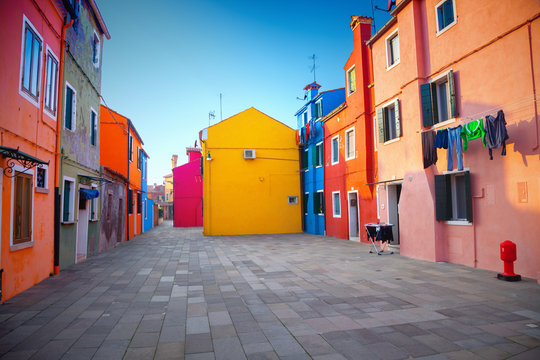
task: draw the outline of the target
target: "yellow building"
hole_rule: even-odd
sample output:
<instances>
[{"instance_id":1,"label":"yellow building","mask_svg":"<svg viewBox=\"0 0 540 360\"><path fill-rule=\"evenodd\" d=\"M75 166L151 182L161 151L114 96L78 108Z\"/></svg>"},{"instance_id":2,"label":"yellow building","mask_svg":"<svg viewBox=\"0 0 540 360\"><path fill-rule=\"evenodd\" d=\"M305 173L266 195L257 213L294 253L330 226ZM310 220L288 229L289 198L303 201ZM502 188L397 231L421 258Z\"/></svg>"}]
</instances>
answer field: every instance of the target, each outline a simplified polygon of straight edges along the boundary
<instances>
[{"instance_id":1,"label":"yellow building","mask_svg":"<svg viewBox=\"0 0 540 360\"><path fill-rule=\"evenodd\" d=\"M301 220L299 156L295 130L283 124L252 107L219 123L202 130L200 135L203 147L203 235L223 235L293 233L302 231Z\"/></svg>"}]
</instances>

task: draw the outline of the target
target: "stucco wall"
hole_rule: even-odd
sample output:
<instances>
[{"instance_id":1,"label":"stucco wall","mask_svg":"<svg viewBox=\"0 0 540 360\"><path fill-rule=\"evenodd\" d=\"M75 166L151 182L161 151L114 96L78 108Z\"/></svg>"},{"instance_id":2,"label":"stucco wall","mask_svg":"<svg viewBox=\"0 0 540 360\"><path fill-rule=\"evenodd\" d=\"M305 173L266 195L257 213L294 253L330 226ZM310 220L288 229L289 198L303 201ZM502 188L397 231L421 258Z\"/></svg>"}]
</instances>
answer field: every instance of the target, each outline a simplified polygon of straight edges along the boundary
<instances>
[{"instance_id":1,"label":"stucco wall","mask_svg":"<svg viewBox=\"0 0 540 360\"><path fill-rule=\"evenodd\" d=\"M103 188L101 206L101 212L102 216L101 221L98 252L102 252L110 248L115 246L118 242L122 242L125 238L125 216L126 212L125 205L125 184L118 182L104 184Z\"/></svg>"}]
</instances>

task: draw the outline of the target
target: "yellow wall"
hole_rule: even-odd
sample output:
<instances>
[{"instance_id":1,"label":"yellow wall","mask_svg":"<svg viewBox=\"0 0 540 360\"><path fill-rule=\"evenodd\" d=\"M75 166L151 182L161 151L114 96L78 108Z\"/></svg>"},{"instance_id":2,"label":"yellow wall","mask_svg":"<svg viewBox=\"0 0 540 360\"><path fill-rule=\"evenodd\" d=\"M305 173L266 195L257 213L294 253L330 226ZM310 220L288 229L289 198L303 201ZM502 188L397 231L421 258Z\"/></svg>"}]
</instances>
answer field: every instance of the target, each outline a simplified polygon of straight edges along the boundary
<instances>
[{"instance_id":1,"label":"yellow wall","mask_svg":"<svg viewBox=\"0 0 540 360\"><path fill-rule=\"evenodd\" d=\"M165 200L167 199L166 195L164 195L165 197L164 201L173 202L173 175L172 173L164 176L165 188L165 194L169 194L168 199L169 200Z\"/></svg>"},{"instance_id":2,"label":"yellow wall","mask_svg":"<svg viewBox=\"0 0 540 360\"><path fill-rule=\"evenodd\" d=\"M204 222L203 231L204 235L226 235L288 233L301 232L301 206L299 160L299 153L294 130L252 107L207 129L208 139L203 142L204 167L203 172L203 214ZM243 156L243 149L255 149L257 159L247 161ZM288 205L288 196L298 196L298 205ZM213 160L206 160L209 151Z\"/></svg>"}]
</instances>

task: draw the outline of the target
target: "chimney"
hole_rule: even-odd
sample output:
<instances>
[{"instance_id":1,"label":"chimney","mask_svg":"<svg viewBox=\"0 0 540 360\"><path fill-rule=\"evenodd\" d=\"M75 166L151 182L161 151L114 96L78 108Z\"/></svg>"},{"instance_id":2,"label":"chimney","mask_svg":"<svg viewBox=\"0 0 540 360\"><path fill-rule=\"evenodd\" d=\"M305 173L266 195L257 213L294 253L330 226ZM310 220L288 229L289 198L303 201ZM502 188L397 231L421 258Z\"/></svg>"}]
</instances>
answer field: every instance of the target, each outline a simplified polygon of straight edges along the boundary
<instances>
[{"instance_id":1,"label":"chimney","mask_svg":"<svg viewBox=\"0 0 540 360\"><path fill-rule=\"evenodd\" d=\"M361 48L365 43L367 41L371 38L371 30L372 18L364 16L351 16L350 28L353 32L354 48Z\"/></svg>"},{"instance_id":2,"label":"chimney","mask_svg":"<svg viewBox=\"0 0 540 360\"><path fill-rule=\"evenodd\" d=\"M178 155L174 154L173 156L172 154L172 160L171 158L172 164L172 169L176 168L177 166Z\"/></svg>"},{"instance_id":3,"label":"chimney","mask_svg":"<svg viewBox=\"0 0 540 360\"><path fill-rule=\"evenodd\" d=\"M304 87L304 89L306 92L305 100L308 102L312 100L317 96L318 92L318 91L321 87L320 85L315 82L309 84Z\"/></svg>"},{"instance_id":4,"label":"chimney","mask_svg":"<svg viewBox=\"0 0 540 360\"><path fill-rule=\"evenodd\" d=\"M196 147L186 147L186 154L188 157L188 162L191 162L196 160L200 158L202 153L202 148Z\"/></svg>"}]
</instances>

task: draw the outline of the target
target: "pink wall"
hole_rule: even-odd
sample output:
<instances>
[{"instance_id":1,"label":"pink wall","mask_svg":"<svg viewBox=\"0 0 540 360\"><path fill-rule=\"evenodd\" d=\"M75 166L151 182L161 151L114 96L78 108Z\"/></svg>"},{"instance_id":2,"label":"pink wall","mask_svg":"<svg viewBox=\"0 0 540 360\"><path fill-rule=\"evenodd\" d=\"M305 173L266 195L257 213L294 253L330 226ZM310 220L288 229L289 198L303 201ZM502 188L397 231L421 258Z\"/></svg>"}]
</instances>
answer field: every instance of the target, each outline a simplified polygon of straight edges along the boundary
<instances>
[{"instance_id":1,"label":"pink wall","mask_svg":"<svg viewBox=\"0 0 540 360\"><path fill-rule=\"evenodd\" d=\"M392 99L400 99L403 136L396 142L378 145L379 169L379 181L403 178L399 207L401 248L402 255L434 261L446 261L498 271L502 271L502 263L499 257L499 243L509 239L517 244L518 259L515 264L516 272L524 276L540 279L540 221L540 156L538 126L538 109L534 99L535 88L540 84L540 48L533 44L538 44L540 35L540 3L533 1L494 2L489 0L467 1L456 1L457 23L442 34L436 34L435 6L440 0L410 1L397 15L397 22L372 43L375 85L375 107L379 108ZM470 169L473 210L473 222L464 226L435 220L435 202L434 176L446 172L446 150L438 150L438 164L423 170L422 159L421 132L432 128L423 126L420 96L420 86L450 70L454 71L458 116L437 128L453 127L489 115L495 115L500 108L504 111L510 138L507 142L507 156L501 156L501 149L494 149L492 161L480 139L471 141L464 155L464 167ZM390 69L386 68L386 38L396 28L399 34L400 63ZM381 222L387 220L386 185L379 185ZM520 201L520 185L526 188L524 201ZM492 19L498 19L497 26L493 26Z\"/></svg>"},{"instance_id":2,"label":"pink wall","mask_svg":"<svg viewBox=\"0 0 540 360\"><path fill-rule=\"evenodd\" d=\"M200 150L194 151L188 148L188 156L189 162L173 169L174 193L174 227L194 227L203 225L202 210L202 178L200 172L200 162L201 154Z\"/></svg>"}]
</instances>

